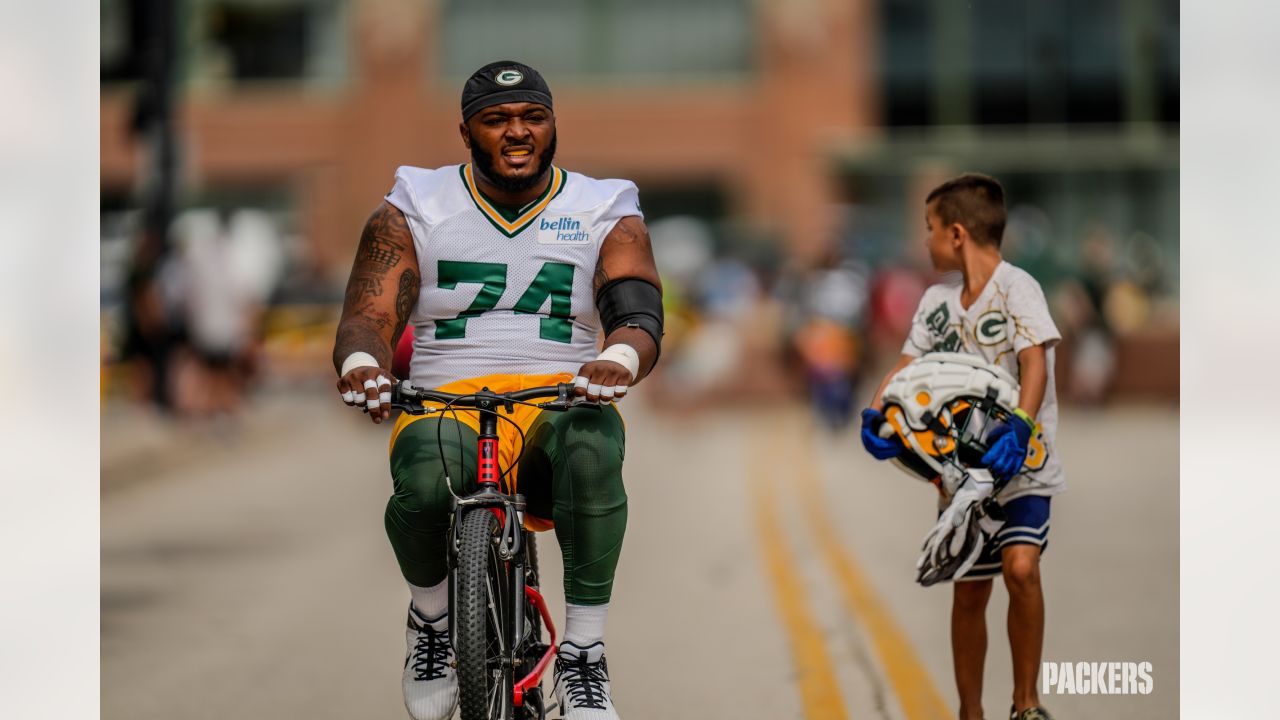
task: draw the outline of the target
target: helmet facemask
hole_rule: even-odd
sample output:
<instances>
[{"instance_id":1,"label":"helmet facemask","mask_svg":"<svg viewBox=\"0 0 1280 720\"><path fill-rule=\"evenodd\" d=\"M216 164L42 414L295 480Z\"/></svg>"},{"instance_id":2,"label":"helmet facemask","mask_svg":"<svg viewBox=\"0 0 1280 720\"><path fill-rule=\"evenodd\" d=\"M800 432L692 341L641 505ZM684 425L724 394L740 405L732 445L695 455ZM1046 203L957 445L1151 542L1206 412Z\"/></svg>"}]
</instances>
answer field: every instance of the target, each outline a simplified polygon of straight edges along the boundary
<instances>
[{"instance_id":1,"label":"helmet facemask","mask_svg":"<svg viewBox=\"0 0 1280 720\"><path fill-rule=\"evenodd\" d=\"M930 353L919 358L894 376L884 394L886 426L902 440L907 451L895 459L895 464L909 474L937 485L944 495L949 496L963 479L968 468L978 466L989 447L988 437L998 425L1009 420L1018 390L1017 383L1003 370L973 356L954 353Z\"/></svg>"}]
</instances>

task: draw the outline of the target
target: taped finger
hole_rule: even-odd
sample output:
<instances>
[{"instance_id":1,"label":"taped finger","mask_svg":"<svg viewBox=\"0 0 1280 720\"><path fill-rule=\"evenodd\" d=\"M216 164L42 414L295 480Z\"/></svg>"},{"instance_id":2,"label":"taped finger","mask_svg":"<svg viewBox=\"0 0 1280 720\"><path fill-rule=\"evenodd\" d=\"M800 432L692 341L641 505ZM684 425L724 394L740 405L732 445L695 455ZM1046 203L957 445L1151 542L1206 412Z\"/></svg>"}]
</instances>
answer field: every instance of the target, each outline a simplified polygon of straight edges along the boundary
<instances>
[{"instance_id":1,"label":"taped finger","mask_svg":"<svg viewBox=\"0 0 1280 720\"><path fill-rule=\"evenodd\" d=\"M359 405L364 405L366 402L366 394L363 392L359 392L354 394L354 404Z\"/></svg>"},{"instance_id":2,"label":"taped finger","mask_svg":"<svg viewBox=\"0 0 1280 720\"><path fill-rule=\"evenodd\" d=\"M376 379L376 385L378 388L387 387L391 387L392 383L385 375L379 374Z\"/></svg>"},{"instance_id":3,"label":"taped finger","mask_svg":"<svg viewBox=\"0 0 1280 720\"><path fill-rule=\"evenodd\" d=\"M587 393L590 398L592 396L597 397L601 396L602 385L594 383L589 383L587 386Z\"/></svg>"},{"instance_id":4,"label":"taped finger","mask_svg":"<svg viewBox=\"0 0 1280 720\"><path fill-rule=\"evenodd\" d=\"M366 379L363 384L363 387L367 390L372 390L376 391L379 385L372 379Z\"/></svg>"},{"instance_id":5,"label":"taped finger","mask_svg":"<svg viewBox=\"0 0 1280 720\"><path fill-rule=\"evenodd\" d=\"M385 405L389 405L391 401L391 391L379 392L379 400L380 404Z\"/></svg>"},{"instance_id":6,"label":"taped finger","mask_svg":"<svg viewBox=\"0 0 1280 720\"><path fill-rule=\"evenodd\" d=\"M610 401L614 399L615 395L615 386L604 385L600 387L599 396L601 399Z\"/></svg>"},{"instance_id":7,"label":"taped finger","mask_svg":"<svg viewBox=\"0 0 1280 720\"><path fill-rule=\"evenodd\" d=\"M350 406L355 404L355 399L356 395L354 391L349 390L341 394L341 398L345 404Z\"/></svg>"},{"instance_id":8,"label":"taped finger","mask_svg":"<svg viewBox=\"0 0 1280 720\"><path fill-rule=\"evenodd\" d=\"M576 376L573 381L574 388L582 389L586 390L589 385L589 379L583 376Z\"/></svg>"},{"instance_id":9,"label":"taped finger","mask_svg":"<svg viewBox=\"0 0 1280 720\"><path fill-rule=\"evenodd\" d=\"M616 398L620 398L626 395L630 387L626 385L617 385L613 387L613 393Z\"/></svg>"}]
</instances>

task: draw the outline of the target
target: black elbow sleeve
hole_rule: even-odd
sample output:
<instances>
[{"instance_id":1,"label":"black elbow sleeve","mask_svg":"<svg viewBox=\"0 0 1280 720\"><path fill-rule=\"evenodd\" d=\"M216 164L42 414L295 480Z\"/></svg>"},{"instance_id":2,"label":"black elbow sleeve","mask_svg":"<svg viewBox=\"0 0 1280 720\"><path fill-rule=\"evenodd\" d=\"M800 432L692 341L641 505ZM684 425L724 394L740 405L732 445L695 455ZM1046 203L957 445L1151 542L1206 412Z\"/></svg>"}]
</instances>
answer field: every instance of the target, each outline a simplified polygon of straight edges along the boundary
<instances>
[{"instance_id":1,"label":"black elbow sleeve","mask_svg":"<svg viewBox=\"0 0 1280 720\"><path fill-rule=\"evenodd\" d=\"M661 291L653 284L640 278L626 277L609 281L596 293L596 304L606 336L619 327L636 327L643 330L651 336L660 356L664 319Z\"/></svg>"}]
</instances>

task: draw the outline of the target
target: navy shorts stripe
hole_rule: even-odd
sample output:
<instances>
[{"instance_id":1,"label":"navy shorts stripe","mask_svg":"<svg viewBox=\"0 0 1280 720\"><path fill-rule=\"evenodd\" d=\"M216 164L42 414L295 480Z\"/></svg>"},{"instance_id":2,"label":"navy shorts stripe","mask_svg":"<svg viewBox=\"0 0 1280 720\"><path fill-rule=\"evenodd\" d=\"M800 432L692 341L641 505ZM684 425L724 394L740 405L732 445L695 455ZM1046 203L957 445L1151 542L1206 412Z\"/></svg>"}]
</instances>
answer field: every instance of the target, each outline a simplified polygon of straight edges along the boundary
<instances>
[{"instance_id":1,"label":"navy shorts stripe","mask_svg":"<svg viewBox=\"0 0 1280 720\"><path fill-rule=\"evenodd\" d=\"M1017 498L1003 505L1007 523L985 545L975 564L965 576L957 581L984 579L1000 575L1002 571L1002 548L1007 545L1020 544L1040 545L1042 554L1047 549L1050 524L1050 496L1027 495Z\"/></svg>"}]
</instances>

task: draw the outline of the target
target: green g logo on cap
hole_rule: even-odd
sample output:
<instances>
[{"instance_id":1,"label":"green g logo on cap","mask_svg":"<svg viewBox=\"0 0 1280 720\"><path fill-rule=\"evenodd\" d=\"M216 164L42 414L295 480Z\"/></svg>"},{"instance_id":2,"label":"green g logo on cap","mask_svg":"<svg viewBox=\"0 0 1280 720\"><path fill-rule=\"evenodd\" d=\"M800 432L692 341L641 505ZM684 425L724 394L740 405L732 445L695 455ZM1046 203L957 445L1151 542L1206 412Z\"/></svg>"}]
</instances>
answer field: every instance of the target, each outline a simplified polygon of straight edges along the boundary
<instances>
[{"instance_id":1,"label":"green g logo on cap","mask_svg":"<svg viewBox=\"0 0 1280 720\"><path fill-rule=\"evenodd\" d=\"M520 83L524 78L523 74L517 70L511 69L500 71L494 76L494 80L497 84L505 86L512 86Z\"/></svg>"}]
</instances>

